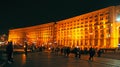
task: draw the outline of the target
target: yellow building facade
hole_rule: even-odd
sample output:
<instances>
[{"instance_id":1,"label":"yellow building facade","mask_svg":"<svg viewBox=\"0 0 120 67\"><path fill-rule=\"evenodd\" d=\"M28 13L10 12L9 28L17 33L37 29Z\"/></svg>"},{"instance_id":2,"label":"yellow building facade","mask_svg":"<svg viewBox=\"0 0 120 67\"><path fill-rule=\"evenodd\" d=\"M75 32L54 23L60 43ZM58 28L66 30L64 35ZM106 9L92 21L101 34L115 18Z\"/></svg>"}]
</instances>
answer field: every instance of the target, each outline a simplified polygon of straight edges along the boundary
<instances>
[{"instance_id":1,"label":"yellow building facade","mask_svg":"<svg viewBox=\"0 0 120 67\"><path fill-rule=\"evenodd\" d=\"M29 43L27 44L31 44L34 43L38 46L39 45L43 45L41 44L47 45L49 43L50 44L54 41L55 37L54 34L55 36L54 29L55 23L53 22L45 24L34 26L22 28L14 29L9 30L9 36L8 40L13 42L13 43L17 45L18 44L23 44L25 41Z\"/></svg>"},{"instance_id":2,"label":"yellow building facade","mask_svg":"<svg viewBox=\"0 0 120 67\"><path fill-rule=\"evenodd\" d=\"M82 48L91 48L89 47L98 48L117 48L120 43L120 7L119 5L117 6L112 6L98 10L84 14L74 17L59 21L45 24L36 26L29 27L16 29L9 30L9 40L11 40L15 43L21 42L19 43L21 43L25 41L26 40L28 42L35 42L39 45L43 44L47 44L48 46L48 42L50 44L57 43L53 46L58 45L65 46L74 47L78 46Z\"/></svg>"}]
</instances>

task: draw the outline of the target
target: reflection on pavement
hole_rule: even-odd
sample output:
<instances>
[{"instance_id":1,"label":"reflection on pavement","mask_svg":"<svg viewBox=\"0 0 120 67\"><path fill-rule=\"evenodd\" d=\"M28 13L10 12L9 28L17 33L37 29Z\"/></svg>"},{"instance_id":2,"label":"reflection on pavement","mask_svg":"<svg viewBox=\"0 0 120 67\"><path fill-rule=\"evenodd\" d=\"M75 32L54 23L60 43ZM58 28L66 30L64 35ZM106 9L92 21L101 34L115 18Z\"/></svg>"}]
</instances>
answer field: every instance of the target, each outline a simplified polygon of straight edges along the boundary
<instances>
[{"instance_id":1,"label":"reflection on pavement","mask_svg":"<svg viewBox=\"0 0 120 67\"><path fill-rule=\"evenodd\" d=\"M24 54L22 54L22 64L25 64L26 62L26 55Z\"/></svg>"}]
</instances>

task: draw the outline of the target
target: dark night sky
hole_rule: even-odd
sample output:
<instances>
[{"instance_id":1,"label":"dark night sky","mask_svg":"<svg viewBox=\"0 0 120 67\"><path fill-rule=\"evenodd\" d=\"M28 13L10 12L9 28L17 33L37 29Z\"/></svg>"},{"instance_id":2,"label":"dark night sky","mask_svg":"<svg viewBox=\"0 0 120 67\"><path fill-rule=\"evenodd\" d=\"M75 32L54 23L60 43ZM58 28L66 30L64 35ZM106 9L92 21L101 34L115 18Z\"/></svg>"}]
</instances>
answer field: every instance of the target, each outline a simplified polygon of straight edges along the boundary
<instances>
[{"instance_id":1,"label":"dark night sky","mask_svg":"<svg viewBox=\"0 0 120 67\"><path fill-rule=\"evenodd\" d=\"M51 22L53 21L53 22L66 19L72 17L76 16L92 11L102 8L114 5L120 5L120 0L1 0L0 3L0 34L7 33L9 29L16 28L24 27L29 26Z\"/></svg>"}]
</instances>

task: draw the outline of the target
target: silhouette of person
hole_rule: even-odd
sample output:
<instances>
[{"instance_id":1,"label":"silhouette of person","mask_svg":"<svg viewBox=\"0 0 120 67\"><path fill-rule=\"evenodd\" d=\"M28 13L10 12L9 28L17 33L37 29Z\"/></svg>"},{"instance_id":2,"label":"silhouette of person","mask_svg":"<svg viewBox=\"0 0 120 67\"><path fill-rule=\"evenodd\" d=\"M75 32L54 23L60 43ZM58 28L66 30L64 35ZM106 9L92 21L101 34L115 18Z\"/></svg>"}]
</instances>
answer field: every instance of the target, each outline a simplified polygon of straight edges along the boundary
<instances>
[{"instance_id":1,"label":"silhouette of person","mask_svg":"<svg viewBox=\"0 0 120 67\"><path fill-rule=\"evenodd\" d=\"M67 58L69 56L70 52L70 47L67 47L66 50Z\"/></svg>"},{"instance_id":2,"label":"silhouette of person","mask_svg":"<svg viewBox=\"0 0 120 67\"><path fill-rule=\"evenodd\" d=\"M101 57L102 51L100 48L97 53L98 57Z\"/></svg>"},{"instance_id":3,"label":"silhouette of person","mask_svg":"<svg viewBox=\"0 0 120 67\"><path fill-rule=\"evenodd\" d=\"M89 50L89 60L93 61L93 58L95 54L95 50L91 47Z\"/></svg>"},{"instance_id":4,"label":"silhouette of person","mask_svg":"<svg viewBox=\"0 0 120 67\"><path fill-rule=\"evenodd\" d=\"M75 55L76 59L77 57L81 58L81 52L80 48L75 48Z\"/></svg>"},{"instance_id":5,"label":"silhouette of person","mask_svg":"<svg viewBox=\"0 0 120 67\"><path fill-rule=\"evenodd\" d=\"M25 42L24 47L25 54L27 55L27 52L28 46L27 42Z\"/></svg>"},{"instance_id":6,"label":"silhouette of person","mask_svg":"<svg viewBox=\"0 0 120 67\"><path fill-rule=\"evenodd\" d=\"M9 41L6 47L7 59L8 63L12 63L13 61L13 55L12 57L13 53L13 45L11 40L10 43Z\"/></svg>"}]
</instances>

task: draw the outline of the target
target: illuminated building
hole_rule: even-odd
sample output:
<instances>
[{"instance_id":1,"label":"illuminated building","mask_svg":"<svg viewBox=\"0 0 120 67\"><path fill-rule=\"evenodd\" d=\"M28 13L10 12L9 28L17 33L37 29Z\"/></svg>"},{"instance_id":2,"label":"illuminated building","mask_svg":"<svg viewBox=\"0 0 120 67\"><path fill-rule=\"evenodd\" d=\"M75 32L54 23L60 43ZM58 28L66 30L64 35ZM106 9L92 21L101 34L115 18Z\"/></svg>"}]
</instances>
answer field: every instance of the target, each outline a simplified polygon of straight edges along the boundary
<instances>
[{"instance_id":1,"label":"illuminated building","mask_svg":"<svg viewBox=\"0 0 120 67\"><path fill-rule=\"evenodd\" d=\"M41 44L46 45L49 43L49 44L53 43L53 42L55 38L54 27L55 25L54 24L56 23L52 22L50 23L45 24L34 26L22 28L14 29L9 30L9 41L13 41L14 44L23 44L26 40L29 44L34 43L37 45L43 45Z\"/></svg>"},{"instance_id":2,"label":"illuminated building","mask_svg":"<svg viewBox=\"0 0 120 67\"><path fill-rule=\"evenodd\" d=\"M116 6L112 6L98 10L84 14L71 18L65 19L66 20L57 21L55 25L55 23L50 23L37 26L29 27L26 28L22 28L10 30L9 36L9 40L11 40L15 42L20 41L18 42L23 42L22 40L26 39L25 37L29 38L28 39L27 41L29 42L33 42L34 41L40 44L47 43L52 43L56 42L58 46L59 45L74 47L78 46L82 48L88 48L92 47L97 48L114 48L118 47L118 44L120 44L120 5ZM27 36L24 35L27 34ZM43 26L44 25L46 26Z\"/></svg>"}]
</instances>

